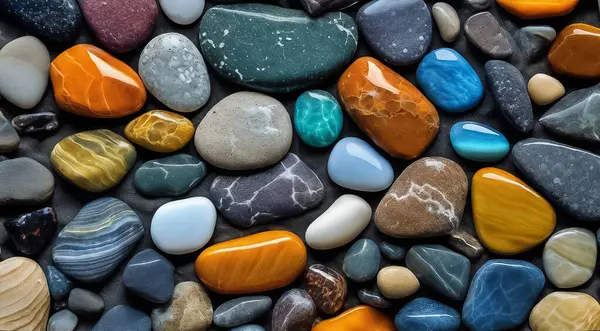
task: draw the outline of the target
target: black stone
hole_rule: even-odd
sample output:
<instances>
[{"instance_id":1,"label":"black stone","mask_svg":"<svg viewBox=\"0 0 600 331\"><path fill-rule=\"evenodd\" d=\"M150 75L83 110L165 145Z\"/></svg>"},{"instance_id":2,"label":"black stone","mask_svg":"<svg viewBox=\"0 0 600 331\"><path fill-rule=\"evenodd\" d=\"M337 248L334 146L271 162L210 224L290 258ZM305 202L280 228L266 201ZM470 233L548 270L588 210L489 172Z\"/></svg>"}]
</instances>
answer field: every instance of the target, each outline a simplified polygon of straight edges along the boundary
<instances>
[{"instance_id":1,"label":"black stone","mask_svg":"<svg viewBox=\"0 0 600 331\"><path fill-rule=\"evenodd\" d=\"M135 331L150 331L152 325L150 317L142 311L137 310L125 305L118 305L109 310L96 324L92 329L92 331L107 331L112 330Z\"/></svg>"},{"instance_id":2,"label":"black stone","mask_svg":"<svg viewBox=\"0 0 600 331\"><path fill-rule=\"evenodd\" d=\"M312 16L316 16L324 12L329 11L334 11L346 8L351 6L359 2L359 0L300 0L300 2L305 11Z\"/></svg>"},{"instance_id":3,"label":"black stone","mask_svg":"<svg viewBox=\"0 0 600 331\"><path fill-rule=\"evenodd\" d=\"M376 308L385 309L390 307L392 304L377 291L373 291L365 289L360 289L358 292L358 297L361 302L368 305Z\"/></svg>"},{"instance_id":4,"label":"black stone","mask_svg":"<svg viewBox=\"0 0 600 331\"><path fill-rule=\"evenodd\" d=\"M518 30L515 40L522 52L525 58L529 61L537 59L546 53L550 45L556 36L556 32L551 26L527 26Z\"/></svg>"},{"instance_id":5,"label":"black stone","mask_svg":"<svg viewBox=\"0 0 600 331\"><path fill-rule=\"evenodd\" d=\"M400 246L386 242L381 242L378 246L382 255L386 258L394 262L399 262L405 257L406 253L406 249Z\"/></svg>"},{"instance_id":6,"label":"black stone","mask_svg":"<svg viewBox=\"0 0 600 331\"><path fill-rule=\"evenodd\" d=\"M13 151L19 147L20 141L20 137L1 112L0 113L0 153L5 153Z\"/></svg>"},{"instance_id":7,"label":"black stone","mask_svg":"<svg viewBox=\"0 0 600 331\"><path fill-rule=\"evenodd\" d=\"M56 230L57 219L54 209L50 207L47 207L33 212L22 215L16 218L5 221L4 226L16 247L19 251L26 255L36 254L43 250L46 246L51 241Z\"/></svg>"},{"instance_id":8,"label":"black stone","mask_svg":"<svg viewBox=\"0 0 600 331\"><path fill-rule=\"evenodd\" d=\"M47 133L55 131L59 125L56 114L49 112L40 112L42 113L25 114L14 117L12 121L12 126L21 134L43 133Z\"/></svg>"},{"instance_id":9,"label":"black stone","mask_svg":"<svg viewBox=\"0 0 600 331\"><path fill-rule=\"evenodd\" d=\"M123 273L122 281L126 288L141 297L151 302L158 303L164 303L170 300L173 294L174 288L174 268L172 264L161 255L152 249L146 249L133 257L127 265Z\"/></svg>"},{"instance_id":10,"label":"black stone","mask_svg":"<svg viewBox=\"0 0 600 331\"><path fill-rule=\"evenodd\" d=\"M510 41L511 37L500 25L493 15L488 12L481 12L470 17L465 23L464 30L466 35L470 42L474 44L481 52L491 57L500 59L510 57L512 54L512 47Z\"/></svg>"},{"instance_id":11,"label":"black stone","mask_svg":"<svg viewBox=\"0 0 600 331\"><path fill-rule=\"evenodd\" d=\"M38 204L46 201L52 196L55 184L54 177L50 171L38 162L30 158L25 157L21 157L0 162L0 206L5 205L25 205Z\"/></svg>"},{"instance_id":12,"label":"black stone","mask_svg":"<svg viewBox=\"0 0 600 331\"><path fill-rule=\"evenodd\" d=\"M68 309L74 313L79 317L86 318L97 318L101 316L104 311L105 305L103 298L97 294L87 290L78 288L74 288L69 294L68 303Z\"/></svg>"}]
</instances>

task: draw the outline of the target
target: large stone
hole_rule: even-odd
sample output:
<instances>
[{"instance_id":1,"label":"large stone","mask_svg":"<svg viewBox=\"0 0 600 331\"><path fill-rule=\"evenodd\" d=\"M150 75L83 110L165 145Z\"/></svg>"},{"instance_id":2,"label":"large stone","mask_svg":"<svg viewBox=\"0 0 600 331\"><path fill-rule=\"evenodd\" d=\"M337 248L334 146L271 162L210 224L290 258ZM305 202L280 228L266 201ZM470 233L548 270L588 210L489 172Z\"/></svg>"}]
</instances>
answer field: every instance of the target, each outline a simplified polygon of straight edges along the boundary
<instances>
[{"instance_id":1,"label":"large stone","mask_svg":"<svg viewBox=\"0 0 600 331\"><path fill-rule=\"evenodd\" d=\"M125 268L122 278L123 285L129 290L148 301L155 303L164 303L170 300L173 294L174 288L174 267L168 260L154 250L149 248L135 255L129 262Z\"/></svg>"},{"instance_id":2,"label":"large stone","mask_svg":"<svg viewBox=\"0 0 600 331\"><path fill-rule=\"evenodd\" d=\"M201 285L196 282L186 281L178 284L175 288L172 300L166 305L161 308L154 309L151 314L152 324L153 331L203 331L208 329L212 322L213 316L213 309L211 301L209 297Z\"/></svg>"},{"instance_id":3,"label":"large stone","mask_svg":"<svg viewBox=\"0 0 600 331\"><path fill-rule=\"evenodd\" d=\"M500 25L494 16L488 12L481 12L470 17L465 23L464 28L465 34L470 42L474 44L482 53L493 58L506 58L511 56L513 51L510 41L510 36Z\"/></svg>"},{"instance_id":4,"label":"large stone","mask_svg":"<svg viewBox=\"0 0 600 331\"><path fill-rule=\"evenodd\" d=\"M381 331L396 331L393 323L387 315L372 307L362 305L352 308L333 318L320 322L313 327L311 331L351 331L358 330Z\"/></svg>"},{"instance_id":5,"label":"large stone","mask_svg":"<svg viewBox=\"0 0 600 331\"><path fill-rule=\"evenodd\" d=\"M579 286L587 282L593 275L596 264L597 256L597 246L596 237L591 231L581 228L568 228L557 232L551 236L544 247L543 256L543 264L545 273L552 284L559 288L570 288Z\"/></svg>"},{"instance_id":6,"label":"large stone","mask_svg":"<svg viewBox=\"0 0 600 331\"><path fill-rule=\"evenodd\" d=\"M295 103L294 118L294 126L299 137L306 144L313 147L325 147L330 145L337 140L341 132L343 123L343 116L341 108L338 102L329 92L321 90L310 90L300 95Z\"/></svg>"},{"instance_id":7,"label":"large stone","mask_svg":"<svg viewBox=\"0 0 600 331\"><path fill-rule=\"evenodd\" d=\"M304 276L306 283L306 290L313 300L317 309L325 314L332 315L338 312L343 306L346 300L347 292L347 284L345 278L333 269L321 264L314 264L309 267L308 270Z\"/></svg>"},{"instance_id":8,"label":"large stone","mask_svg":"<svg viewBox=\"0 0 600 331\"><path fill-rule=\"evenodd\" d=\"M55 131L59 125L56 114L51 112L39 112L41 113L23 114L14 117L11 123L14 128L21 134L25 134L48 133Z\"/></svg>"},{"instance_id":9,"label":"large stone","mask_svg":"<svg viewBox=\"0 0 600 331\"><path fill-rule=\"evenodd\" d=\"M529 317L529 325L533 331L556 330L596 330L600 329L600 304L591 296L585 293L573 292L553 292L542 299L533 309Z\"/></svg>"},{"instance_id":10,"label":"large stone","mask_svg":"<svg viewBox=\"0 0 600 331\"><path fill-rule=\"evenodd\" d=\"M147 314L143 312L125 305L119 305L112 308L105 314L102 317L95 325L91 331L122 330L147 331L151 331L151 319Z\"/></svg>"},{"instance_id":11,"label":"large stone","mask_svg":"<svg viewBox=\"0 0 600 331\"><path fill-rule=\"evenodd\" d=\"M517 33L515 40L527 60L536 60L547 51L550 45L556 37L556 30L550 26L543 25L539 26L527 26L520 29Z\"/></svg>"},{"instance_id":12,"label":"large stone","mask_svg":"<svg viewBox=\"0 0 600 331\"><path fill-rule=\"evenodd\" d=\"M135 187L144 195L155 197L174 196L180 196L186 193L198 185L207 174L206 164L196 157L188 154L177 154L171 156L146 162L135 172L134 183Z\"/></svg>"},{"instance_id":13,"label":"large stone","mask_svg":"<svg viewBox=\"0 0 600 331\"><path fill-rule=\"evenodd\" d=\"M1 111L0 114L0 153L6 153L11 152L15 150L19 147L20 142L20 138L18 134L11 125L9 121L5 118Z\"/></svg>"},{"instance_id":14,"label":"large stone","mask_svg":"<svg viewBox=\"0 0 600 331\"><path fill-rule=\"evenodd\" d=\"M379 270L381 261L381 255L378 247L376 243L370 239L360 239L352 245L348 251L347 251L343 261L343 270L347 277L356 282L365 282L375 278Z\"/></svg>"},{"instance_id":15,"label":"large stone","mask_svg":"<svg viewBox=\"0 0 600 331\"><path fill-rule=\"evenodd\" d=\"M582 78L595 79L600 77L600 67L598 64L600 61L600 53L593 51L600 46L600 29L591 25L580 23L576 23L568 26L563 29L556 38L548 54L548 63L555 72L566 75Z\"/></svg>"},{"instance_id":16,"label":"large stone","mask_svg":"<svg viewBox=\"0 0 600 331\"><path fill-rule=\"evenodd\" d=\"M517 16L523 19L536 19L563 16L569 14L575 7L578 4L579 0L528 0L524 1L504 0L497 0L497 3L508 12Z\"/></svg>"},{"instance_id":17,"label":"large stone","mask_svg":"<svg viewBox=\"0 0 600 331\"><path fill-rule=\"evenodd\" d=\"M202 14L204 10L205 4L205 0L159 0L160 5L162 10L169 19L174 22L181 25L187 25L191 24L197 20Z\"/></svg>"},{"instance_id":18,"label":"large stone","mask_svg":"<svg viewBox=\"0 0 600 331\"><path fill-rule=\"evenodd\" d=\"M498 162L504 158L510 150L510 145L508 141L502 133L489 126L475 122L466 121L464 122L458 122L453 125L450 131L450 141L455 152L462 157L469 160L479 162Z\"/></svg>"},{"instance_id":19,"label":"large stone","mask_svg":"<svg viewBox=\"0 0 600 331\"><path fill-rule=\"evenodd\" d=\"M395 318L395 324L398 329L404 331L434 330L443 331L454 331L459 329L461 322L460 314L452 308L436 301L426 298L417 298L404 306L398 313Z\"/></svg>"},{"instance_id":20,"label":"large stone","mask_svg":"<svg viewBox=\"0 0 600 331\"><path fill-rule=\"evenodd\" d=\"M153 151L167 153L173 152L182 148L190 141L194 133L194 126L192 122L184 116L168 111L155 110L146 113L134 119L125 127L125 134L128 139L136 144Z\"/></svg>"},{"instance_id":21,"label":"large stone","mask_svg":"<svg viewBox=\"0 0 600 331\"><path fill-rule=\"evenodd\" d=\"M213 323L217 326L225 328L229 328L252 322L269 311L272 305L272 301L270 297L266 296L249 296L247 297L242 297L230 300L222 304L214 310Z\"/></svg>"},{"instance_id":22,"label":"large stone","mask_svg":"<svg viewBox=\"0 0 600 331\"><path fill-rule=\"evenodd\" d=\"M314 321L317 316L317 311L312 299L308 293L302 289L292 289L283 293L274 306L271 321L271 325L272 331L287 331L291 330L298 331L310 331Z\"/></svg>"},{"instance_id":23,"label":"large stone","mask_svg":"<svg viewBox=\"0 0 600 331\"><path fill-rule=\"evenodd\" d=\"M100 317L103 313L105 308L105 303L103 298L97 294L93 292L83 289L79 288L75 288L70 292L68 300L68 309L77 315L83 318L90 319L96 319Z\"/></svg>"},{"instance_id":24,"label":"large stone","mask_svg":"<svg viewBox=\"0 0 600 331\"><path fill-rule=\"evenodd\" d=\"M0 162L0 184L0 206L7 205L32 205L39 204L48 200L53 195L55 182L52 173L45 167L33 159L21 157Z\"/></svg>"},{"instance_id":25,"label":"large stone","mask_svg":"<svg viewBox=\"0 0 600 331\"><path fill-rule=\"evenodd\" d=\"M4 227L18 250L25 255L32 255L41 252L51 241L56 230L57 221L55 211L51 206L21 215L15 218L4 221Z\"/></svg>"}]
</instances>

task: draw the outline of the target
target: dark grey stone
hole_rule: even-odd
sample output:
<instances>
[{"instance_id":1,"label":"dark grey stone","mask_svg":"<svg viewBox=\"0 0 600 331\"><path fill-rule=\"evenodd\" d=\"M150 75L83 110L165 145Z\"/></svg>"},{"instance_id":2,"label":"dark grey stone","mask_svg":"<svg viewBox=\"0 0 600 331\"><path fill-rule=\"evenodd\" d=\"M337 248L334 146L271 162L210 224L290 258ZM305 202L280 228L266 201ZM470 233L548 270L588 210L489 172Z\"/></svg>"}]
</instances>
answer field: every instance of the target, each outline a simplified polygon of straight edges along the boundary
<instances>
[{"instance_id":1,"label":"dark grey stone","mask_svg":"<svg viewBox=\"0 0 600 331\"><path fill-rule=\"evenodd\" d=\"M515 40L520 49L527 60L535 60L545 54L553 40L556 38L556 31L551 26L527 26L518 30Z\"/></svg>"},{"instance_id":2,"label":"dark grey stone","mask_svg":"<svg viewBox=\"0 0 600 331\"><path fill-rule=\"evenodd\" d=\"M483 10L489 8L493 2L493 0L464 0L464 5L470 9L475 10Z\"/></svg>"},{"instance_id":3,"label":"dark grey stone","mask_svg":"<svg viewBox=\"0 0 600 331\"><path fill-rule=\"evenodd\" d=\"M266 296L249 296L237 298L226 302L215 309L213 319L214 324L220 327L233 327L245 324L253 321L268 312L272 305L272 301L270 297Z\"/></svg>"},{"instance_id":4,"label":"dark grey stone","mask_svg":"<svg viewBox=\"0 0 600 331\"><path fill-rule=\"evenodd\" d=\"M508 57L512 55L512 48L510 42L510 36L500 25L494 16L488 12L481 12L470 17L465 23L464 30L467 37L473 44L485 54L491 57L500 59Z\"/></svg>"},{"instance_id":5,"label":"dark grey stone","mask_svg":"<svg viewBox=\"0 0 600 331\"><path fill-rule=\"evenodd\" d=\"M186 154L178 154L145 162L135 173L134 185L143 195L160 197L169 196L179 196L186 193L198 185L205 176L207 172L206 165L201 160L194 156Z\"/></svg>"},{"instance_id":6,"label":"dark grey stone","mask_svg":"<svg viewBox=\"0 0 600 331\"><path fill-rule=\"evenodd\" d=\"M380 251L383 256L391 261L395 262L399 262L400 261L404 258L406 253L406 249L400 246L386 242L382 242L378 245L380 250Z\"/></svg>"},{"instance_id":7,"label":"dark grey stone","mask_svg":"<svg viewBox=\"0 0 600 331\"><path fill-rule=\"evenodd\" d=\"M69 293L73 287L72 282L63 274L57 269L53 266L48 266L44 269L49 289L52 298L56 301L66 298Z\"/></svg>"},{"instance_id":8,"label":"dark grey stone","mask_svg":"<svg viewBox=\"0 0 600 331\"><path fill-rule=\"evenodd\" d=\"M104 299L97 294L93 292L83 289L77 288L73 288L70 293L68 300L68 309L74 313L79 317L90 318L96 318L101 316L104 310L105 306Z\"/></svg>"},{"instance_id":9,"label":"dark grey stone","mask_svg":"<svg viewBox=\"0 0 600 331\"><path fill-rule=\"evenodd\" d=\"M391 303L377 291L373 291L365 289L360 289L358 292L358 297L361 302L368 305L376 308L385 309L390 307Z\"/></svg>"},{"instance_id":10,"label":"dark grey stone","mask_svg":"<svg viewBox=\"0 0 600 331\"><path fill-rule=\"evenodd\" d=\"M243 325L245 326L241 326L234 328L230 329L230 331L264 331L266 330L262 327L258 325Z\"/></svg>"},{"instance_id":11,"label":"dark grey stone","mask_svg":"<svg viewBox=\"0 0 600 331\"><path fill-rule=\"evenodd\" d=\"M25 114L19 115L13 118L12 122L12 126L21 134L46 133L52 132L56 130L59 125L56 114L51 112L41 112L39 113Z\"/></svg>"},{"instance_id":12,"label":"dark grey stone","mask_svg":"<svg viewBox=\"0 0 600 331\"><path fill-rule=\"evenodd\" d=\"M358 282L365 282L375 278L379 270L381 259L381 255L378 247L376 243L370 239L360 239L350 247L345 256L343 263L343 272L352 280Z\"/></svg>"},{"instance_id":13,"label":"dark grey stone","mask_svg":"<svg viewBox=\"0 0 600 331\"><path fill-rule=\"evenodd\" d=\"M465 231L460 229L457 229L448 235L448 244L451 248L460 253L466 256L471 259L477 259L483 254L484 250L482 245L477 238Z\"/></svg>"},{"instance_id":14,"label":"dark grey stone","mask_svg":"<svg viewBox=\"0 0 600 331\"><path fill-rule=\"evenodd\" d=\"M0 162L0 206L5 205L29 205L42 203L49 199L53 194L55 182L52 173L45 167L33 159L25 157L21 157Z\"/></svg>"},{"instance_id":15,"label":"dark grey stone","mask_svg":"<svg viewBox=\"0 0 600 331\"><path fill-rule=\"evenodd\" d=\"M111 330L134 331L151 331L151 318L145 313L125 305L118 305L109 310L96 324L92 329L92 331L106 331Z\"/></svg>"},{"instance_id":16,"label":"dark grey stone","mask_svg":"<svg viewBox=\"0 0 600 331\"><path fill-rule=\"evenodd\" d=\"M276 303L273 309L272 320L271 325L272 331L286 331L290 330L299 331L310 331L314 322L317 317L317 312L316 307L309 294L304 289L291 289L282 294L282 295Z\"/></svg>"},{"instance_id":17,"label":"dark grey stone","mask_svg":"<svg viewBox=\"0 0 600 331\"><path fill-rule=\"evenodd\" d=\"M316 16L324 12L329 11L334 11L346 8L351 6L359 2L359 0L300 0L300 2L305 11L312 16Z\"/></svg>"},{"instance_id":18,"label":"dark grey stone","mask_svg":"<svg viewBox=\"0 0 600 331\"><path fill-rule=\"evenodd\" d=\"M6 153L11 152L18 148L20 143L20 137L1 112L0 113L0 153Z\"/></svg>"},{"instance_id":19,"label":"dark grey stone","mask_svg":"<svg viewBox=\"0 0 600 331\"><path fill-rule=\"evenodd\" d=\"M146 249L133 257L126 266L123 273L122 282L127 289L147 300L156 303L164 303L170 300L173 294L174 288L174 267L167 259L152 249Z\"/></svg>"}]
</instances>

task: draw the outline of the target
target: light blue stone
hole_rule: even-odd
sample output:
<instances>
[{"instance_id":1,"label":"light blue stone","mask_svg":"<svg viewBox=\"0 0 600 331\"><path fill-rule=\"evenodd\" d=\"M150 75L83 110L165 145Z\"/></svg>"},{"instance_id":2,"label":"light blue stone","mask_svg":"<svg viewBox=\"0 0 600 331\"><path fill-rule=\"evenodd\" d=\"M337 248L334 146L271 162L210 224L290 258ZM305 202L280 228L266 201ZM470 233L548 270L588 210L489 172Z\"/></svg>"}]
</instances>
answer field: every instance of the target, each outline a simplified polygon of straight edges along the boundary
<instances>
[{"instance_id":1,"label":"light blue stone","mask_svg":"<svg viewBox=\"0 0 600 331\"><path fill-rule=\"evenodd\" d=\"M518 260L497 259L488 261L476 272L463 307L462 315L463 321L471 331L485 331L506 330L515 328L526 320L537 298L544 287L545 279L543 272L531 263Z\"/></svg>"},{"instance_id":2,"label":"light blue stone","mask_svg":"<svg viewBox=\"0 0 600 331\"><path fill-rule=\"evenodd\" d=\"M389 162L367 143L359 138L348 137L339 141L333 149L329 157L328 164L328 172L329 176L336 184L349 189L368 192L375 192L387 189L392 183L394 179L394 172Z\"/></svg>"},{"instance_id":3,"label":"light blue stone","mask_svg":"<svg viewBox=\"0 0 600 331\"><path fill-rule=\"evenodd\" d=\"M407 331L456 331L460 326L461 318L458 312L452 308L436 301L426 298L417 298L405 305L395 317L395 323L398 330Z\"/></svg>"},{"instance_id":4,"label":"light blue stone","mask_svg":"<svg viewBox=\"0 0 600 331\"><path fill-rule=\"evenodd\" d=\"M446 48L441 48L433 51L424 57L417 69L416 78L422 90L433 103L443 110L450 112L463 112L472 109L479 103L483 96L484 90L481 80L468 62L458 53L452 49Z\"/></svg>"},{"instance_id":5,"label":"light blue stone","mask_svg":"<svg viewBox=\"0 0 600 331\"><path fill-rule=\"evenodd\" d=\"M379 248L382 255L388 259L394 262L398 262L400 261L405 257L406 253L406 249L400 246L390 243L386 242L382 242L379 244Z\"/></svg>"},{"instance_id":6,"label":"light blue stone","mask_svg":"<svg viewBox=\"0 0 600 331\"><path fill-rule=\"evenodd\" d=\"M295 128L301 140L308 145L314 147L325 147L330 145L337 140L341 132L343 123L343 117L341 107L334 97L328 92L320 90L311 90L300 95L295 104L294 123Z\"/></svg>"},{"instance_id":7,"label":"light blue stone","mask_svg":"<svg viewBox=\"0 0 600 331\"><path fill-rule=\"evenodd\" d=\"M55 302L66 298L73 287L72 283L66 276L53 266L47 266L45 269L45 273L50 293Z\"/></svg>"},{"instance_id":8,"label":"light blue stone","mask_svg":"<svg viewBox=\"0 0 600 331\"><path fill-rule=\"evenodd\" d=\"M450 133L450 138L452 146L458 155L466 159L479 162L497 162L501 160L506 156L510 149L510 145L507 139L498 131L488 126L475 122L466 121L454 124Z\"/></svg>"},{"instance_id":9,"label":"light blue stone","mask_svg":"<svg viewBox=\"0 0 600 331\"><path fill-rule=\"evenodd\" d=\"M343 271L349 278L356 282L365 282L375 278L379 270L381 259L381 255L378 247L376 243L369 239L360 239L352 245L346 254L343 263Z\"/></svg>"}]
</instances>

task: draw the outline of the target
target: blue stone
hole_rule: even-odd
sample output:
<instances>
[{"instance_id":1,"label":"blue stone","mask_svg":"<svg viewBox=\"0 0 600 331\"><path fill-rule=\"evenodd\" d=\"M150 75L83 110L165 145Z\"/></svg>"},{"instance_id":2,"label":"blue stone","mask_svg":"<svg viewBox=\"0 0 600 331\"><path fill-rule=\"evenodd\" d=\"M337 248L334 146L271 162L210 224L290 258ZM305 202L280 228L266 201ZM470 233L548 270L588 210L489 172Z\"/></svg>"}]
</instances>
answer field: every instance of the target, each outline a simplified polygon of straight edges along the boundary
<instances>
[{"instance_id":1,"label":"blue stone","mask_svg":"<svg viewBox=\"0 0 600 331\"><path fill-rule=\"evenodd\" d=\"M45 273L50 293L53 299L56 301L66 298L73 287L72 283L66 276L53 266L47 266L45 269Z\"/></svg>"},{"instance_id":2,"label":"blue stone","mask_svg":"<svg viewBox=\"0 0 600 331\"><path fill-rule=\"evenodd\" d=\"M294 121L295 128L301 140L308 145L314 147L325 147L330 145L337 140L341 132L343 123L343 117L341 107L334 97L328 92L320 90L311 90L300 95L295 104Z\"/></svg>"},{"instance_id":3,"label":"blue stone","mask_svg":"<svg viewBox=\"0 0 600 331\"><path fill-rule=\"evenodd\" d=\"M123 273L122 281L126 288L134 293L147 300L156 303L164 303L170 300L173 294L174 288L174 267L167 259L152 249L146 249L133 257L127 265Z\"/></svg>"},{"instance_id":4,"label":"blue stone","mask_svg":"<svg viewBox=\"0 0 600 331\"><path fill-rule=\"evenodd\" d=\"M487 262L476 272L462 310L463 321L471 331L484 331L505 330L515 328L525 321L537 298L544 287L545 279L543 272L531 263L518 260L495 259Z\"/></svg>"},{"instance_id":5,"label":"blue stone","mask_svg":"<svg viewBox=\"0 0 600 331\"><path fill-rule=\"evenodd\" d=\"M134 182L136 188L143 194L149 196L161 197L168 196L179 196L184 194L199 184L205 176L207 172L206 165L201 160L194 156L185 154L178 154L163 158L149 161L144 163L136 172Z\"/></svg>"},{"instance_id":6,"label":"blue stone","mask_svg":"<svg viewBox=\"0 0 600 331\"><path fill-rule=\"evenodd\" d=\"M343 271L351 280L358 282L365 282L375 278L379 270L381 259L381 255L378 247L376 243L369 239L360 239L352 245L346 254L343 263Z\"/></svg>"},{"instance_id":7,"label":"blue stone","mask_svg":"<svg viewBox=\"0 0 600 331\"><path fill-rule=\"evenodd\" d=\"M120 330L143 331L151 331L151 320L149 316L143 312L124 305L120 305L112 308L105 314L101 318L92 329L92 331Z\"/></svg>"},{"instance_id":8,"label":"blue stone","mask_svg":"<svg viewBox=\"0 0 600 331\"><path fill-rule=\"evenodd\" d=\"M368 192L375 192L387 189L392 183L394 179L394 173L392 167L389 162L367 143L359 138L348 137L339 141L334 147L329 157L327 168L329 176L336 184L349 189Z\"/></svg>"},{"instance_id":9,"label":"blue stone","mask_svg":"<svg viewBox=\"0 0 600 331\"><path fill-rule=\"evenodd\" d=\"M433 51L424 57L417 69L416 78L422 90L433 103L443 110L450 112L463 112L472 109L481 101L484 91L483 85L480 79L469 63L458 53L452 49L446 48L441 48Z\"/></svg>"},{"instance_id":10,"label":"blue stone","mask_svg":"<svg viewBox=\"0 0 600 331\"><path fill-rule=\"evenodd\" d=\"M406 265L415 275L421 283L429 285L446 297L456 300L462 300L468 291L470 272L470 263L469 259L441 245L416 245L411 248L406 257Z\"/></svg>"},{"instance_id":11,"label":"blue stone","mask_svg":"<svg viewBox=\"0 0 600 331\"><path fill-rule=\"evenodd\" d=\"M382 242L379 244L379 248L382 255L388 259L394 262L399 262L405 257L406 253L406 249L403 247L387 242Z\"/></svg>"},{"instance_id":12,"label":"blue stone","mask_svg":"<svg viewBox=\"0 0 600 331\"><path fill-rule=\"evenodd\" d=\"M453 125L450 132L450 138L452 146L458 155L468 160L480 162L497 162L501 160L506 156L510 149L510 145L507 139L498 131L486 125L474 122L467 121L463 122L459 122Z\"/></svg>"},{"instance_id":13,"label":"blue stone","mask_svg":"<svg viewBox=\"0 0 600 331\"><path fill-rule=\"evenodd\" d=\"M436 301L426 298L417 298L405 305L395 317L395 323L398 330L407 331L451 331L458 330L461 322L461 318L458 312L452 308Z\"/></svg>"}]
</instances>

